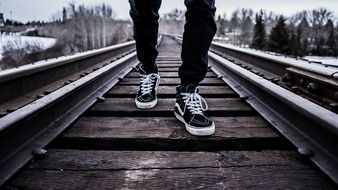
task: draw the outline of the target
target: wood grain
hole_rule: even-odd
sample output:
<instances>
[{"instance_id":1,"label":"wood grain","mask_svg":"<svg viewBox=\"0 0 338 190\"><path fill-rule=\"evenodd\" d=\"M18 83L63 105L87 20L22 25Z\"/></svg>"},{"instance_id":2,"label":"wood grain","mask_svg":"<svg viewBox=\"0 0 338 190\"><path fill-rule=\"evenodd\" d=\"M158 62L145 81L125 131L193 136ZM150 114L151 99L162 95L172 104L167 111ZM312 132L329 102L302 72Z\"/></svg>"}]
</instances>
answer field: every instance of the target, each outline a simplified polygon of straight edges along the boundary
<instances>
[{"instance_id":1,"label":"wood grain","mask_svg":"<svg viewBox=\"0 0 338 190\"><path fill-rule=\"evenodd\" d=\"M155 117L85 117L80 120L56 142L54 143L53 147L71 147L77 149L88 149L131 150L205 150L209 151L216 150L251 150L274 149L286 149L291 146L282 139L261 119L257 117L213 117L216 127L216 133L212 136L201 138L193 136L186 132L184 125L175 118Z\"/></svg>"},{"instance_id":2,"label":"wood grain","mask_svg":"<svg viewBox=\"0 0 338 190\"><path fill-rule=\"evenodd\" d=\"M219 86L224 85L224 82L222 80L215 78L205 78L204 80L200 82L199 86L207 86L205 85L212 86ZM178 78L161 78L160 81L160 85L167 85L176 86L180 84L181 82L182 81ZM138 85L140 84L140 80L137 78L124 78L120 83L119 81L119 85Z\"/></svg>"},{"instance_id":3,"label":"wood grain","mask_svg":"<svg viewBox=\"0 0 338 190\"><path fill-rule=\"evenodd\" d=\"M157 189L270 189L335 189L335 187L320 173L309 166L299 161L299 157L293 153L289 152L268 151L260 152L224 152L220 153L194 152L133 152L83 151L51 150L48 160L37 162L14 180L10 187L22 189Z\"/></svg>"},{"instance_id":4,"label":"wood grain","mask_svg":"<svg viewBox=\"0 0 338 190\"><path fill-rule=\"evenodd\" d=\"M171 98L159 98L158 103L156 107L152 109L142 110L137 108L135 104L135 98L109 98L105 100L107 101L97 103L91 110L86 113L95 116L95 115L106 116L154 116L158 117L163 116L173 116L173 110L175 102L175 99ZM238 98L205 98L209 108L207 113L212 116L238 116L255 115L255 113L250 107L245 104Z\"/></svg>"},{"instance_id":5,"label":"wood grain","mask_svg":"<svg viewBox=\"0 0 338 190\"><path fill-rule=\"evenodd\" d=\"M178 77L178 72L163 72L158 74L162 77L160 78L178 78L179 76ZM133 72L129 73L126 77L127 78L139 78L139 73L137 72ZM207 72L206 77L209 78L214 78L218 76L213 72Z\"/></svg>"},{"instance_id":6,"label":"wood grain","mask_svg":"<svg viewBox=\"0 0 338 190\"><path fill-rule=\"evenodd\" d=\"M200 86L200 94L205 98L209 98L214 97L212 98L229 97L238 97L238 95L228 87L224 86ZM139 86L118 86L120 85L116 86L104 96L107 97L118 97L135 98L136 95L139 89ZM157 96L160 98L175 98L176 96L176 87L170 86L159 86Z\"/></svg>"}]
</instances>

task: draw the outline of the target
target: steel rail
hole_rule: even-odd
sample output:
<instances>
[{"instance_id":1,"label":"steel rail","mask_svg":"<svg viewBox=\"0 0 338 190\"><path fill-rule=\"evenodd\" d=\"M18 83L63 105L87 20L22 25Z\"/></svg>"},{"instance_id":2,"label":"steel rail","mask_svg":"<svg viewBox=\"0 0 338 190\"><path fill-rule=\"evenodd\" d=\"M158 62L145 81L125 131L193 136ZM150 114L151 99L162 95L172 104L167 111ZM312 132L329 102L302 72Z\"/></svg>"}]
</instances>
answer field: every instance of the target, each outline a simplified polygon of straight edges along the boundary
<instances>
[{"instance_id":1,"label":"steel rail","mask_svg":"<svg viewBox=\"0 0 338 190\"><path fill-rule=\"evenodd\" d=\"M43 148L48 144L63 131L93 104L97 101L103 100L102 95L114 86L118 82L120 77L124 76L133 69L132 68L138 64L135 51L83 77L78 80L59 89L44 97L5 116L0 119L0 143L1 147L0 156L0 187L4 183L28 162L33 158L34 154L39 154L39 150ZM88 54L83 57L74 57L72 60L84 59L93 56ZM113 51L109 48L101 51ZM103 52L95 51L98 54ZM50 65L45 67L52 67Z\"/></svg>"},{"instance_id":2,"label":"steel rail","mask_svg":"<svg viewBox=\"0 0 338 190\"><path fill-rule=\"evenodd\" d=\"M287 89L293 92L305 97L309 100L333 112L338 113L338 106L337 102L338 98L338 67L333 67L325 66L321 64L305 62L301 60L286 58L282 56L276 56L259 51L255 51L215 42L212 42L210 51L225 58L238 65L250 71ZM175 39L182 40L182 36L175 36Z\"/></svg>"},{"instance_id":3,"label":"steel rail","mask_svg":"<svg viewBox=\"0 0 338 190\"><path fill-rule=\"evenodd\" d=\"M209 52L209 55L211 68L217 75L221 76L223 81L227 83L235 92L239 94L242 100L246 102L251 106L268 122L273 126L275 130L295 146L300 154L308 158L322 171L338 185L338 120L338 115L328 110L277 85L239 66L212 52ZM173 36L177 41L182 43L181 37Z\"/></svg>"},{"instance_id":4,"label":"steel rail","mask_svg":"<svg viewBox=\"0 0 338 190\"><path fill-rule=\"evenodd\" d=\"M277 68L285 73L286 71L281 68L293 67L298 68L309 71L329 77L338 79L337 73L338 69L335 67L323 66L325 65L314 63L307 63L295 59L285 58L286 57L272 55L261 52L260 51L254 52L250 50L242 48L229 46L229 45L217 42L212 42L211 49L213 50L217 50L232 56L236 58L245 60L254 65L260 67L260 66L276 74L280 74L279 70L273 70L263 66L263 62L267 62L279 65L279 68Z\"/></svg>"},{"instance_id":5,"label":"steel rail","mask_svg":"<svg viewBox=\"0 0 338 190\"><path fill-rule=\"evenodd\" d=\"M338 115L335 114L285 89L261 77L254 74L209 51L210 63L213 71L222 77L222 79L240 95L242 99L250 105L282 135L292 143L298 150L300 154L306 156L338 185L338 151L337 147L338 143Z\"/></svg>"},{"instance_id":6,"label":"steel rail","mask_svg":"<svg viewBox=\"0 0 338 190\"><path fill-rule=\"evenodd\" d=\"M222 43L213 41L211 45L210 50L216 53L224 53L233 57L244 61L261 68L265 70L275 74L281 76L286 73L285 69L289 67L293 67L309 71L329 77L336 79L338 79L338 71L337 67L333 67L320 64L312 62L311 63L307 62L307 63L294 59L286 58L282 56L278 56L272 55L259 51L254 52L250 50L242 48L230 46ZM174 37L179 40L183 40L181 35L168 35ZM273 66L270 64L274 64Z\"/></svg>"},{"instance_id":7,"label":"steel rail","mask_svg":"<svg viewBox=\"0 0 338 190\"><path fill-rule=\"evenodd\" d=\"M67 77L82 70L95 66L95 65L106 61L113 57L117 57L124 53L129 53L135 49L135 41L132 41L108 47L77 54L69 56L65 56L52 59L46 61L42 61L26 65L16 68L0 71L0 105L19 97L21 97L25 94L41 88L54 82Z\"/></svg>"}]
</instances>

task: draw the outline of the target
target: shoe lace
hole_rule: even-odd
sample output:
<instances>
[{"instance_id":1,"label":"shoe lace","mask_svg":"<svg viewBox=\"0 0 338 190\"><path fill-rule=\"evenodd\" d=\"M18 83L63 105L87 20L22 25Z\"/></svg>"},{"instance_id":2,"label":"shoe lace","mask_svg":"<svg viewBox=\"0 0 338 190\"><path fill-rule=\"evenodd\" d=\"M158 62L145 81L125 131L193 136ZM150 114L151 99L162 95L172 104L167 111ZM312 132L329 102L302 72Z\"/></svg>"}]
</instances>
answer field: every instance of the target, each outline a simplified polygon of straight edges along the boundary
<instances>
[{"instance_id":1,"label":"shoe lace","mask_svg":"<svg viewBox=\"0 0 338 190\"><path fill-rule=\"evenodd\" d=\"M191 110L189 111L193 114L196 114L203 115L203 111L206 111L208 108L208 106L204 98L200 96L197 92L197 88L194 93L181 93L183 101L185 102L184 113L186 109ZM202 105L204 104L205 106Z\"/></svg>"},{"instance_id":2,"label":"shoe lace","mask_svg":"<svg viewBox=\"0 0 338 190\"><path fill-rule=\"evenodd\" d=\"M154 74L150 74L148 75L141 75L140 81L141 93L143 95L151 93L153 85L154 85L155 80L156 76Z\"/></svg>"}]
</instances>

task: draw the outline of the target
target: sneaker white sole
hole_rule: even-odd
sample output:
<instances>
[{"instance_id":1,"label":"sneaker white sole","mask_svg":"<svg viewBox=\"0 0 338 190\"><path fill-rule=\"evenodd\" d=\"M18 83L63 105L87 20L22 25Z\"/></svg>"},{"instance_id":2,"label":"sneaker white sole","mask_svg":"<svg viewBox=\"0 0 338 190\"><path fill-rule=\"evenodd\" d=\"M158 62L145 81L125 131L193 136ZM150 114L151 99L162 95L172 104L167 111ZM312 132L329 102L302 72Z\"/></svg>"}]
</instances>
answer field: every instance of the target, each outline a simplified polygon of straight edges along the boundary
<instances>
[{"instance_id":1,"label":"sneaker white sole","mask_svg":"<svg viewBox=\"0 0 338 190\"><path fill-rule=\"evenodd\" d=\"M136 98L135 101L137 108L142 109L149 109L154 108L157 104L158 100L157 102L157 99L154 100L150 102L145 102L147 103L143 102L139 102Z\"/></svg>"},{"instance_id":2,"label":"sneaker white sole","mask_svg":"<svg viewBox=\"0 0 338 190\"><path fill-rule=\"evenodd\" d=\"M214 134L215 132L215 126L214 122L210 127L205 127L201 128L195 127L190 125L185 122L184 118L175 112L174 112L177 119L186 125L185 126L185 127L188 132L193 135L198 136L209 136Z\"/></svg>"}]
</instances>

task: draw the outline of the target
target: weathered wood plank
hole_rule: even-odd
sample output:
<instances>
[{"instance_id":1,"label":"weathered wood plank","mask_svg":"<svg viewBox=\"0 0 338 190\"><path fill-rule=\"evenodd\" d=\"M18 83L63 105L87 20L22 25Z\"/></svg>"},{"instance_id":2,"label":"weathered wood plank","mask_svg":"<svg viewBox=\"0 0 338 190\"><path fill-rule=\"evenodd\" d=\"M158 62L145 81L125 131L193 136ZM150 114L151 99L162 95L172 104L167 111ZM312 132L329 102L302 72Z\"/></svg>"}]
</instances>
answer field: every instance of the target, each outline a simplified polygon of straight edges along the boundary
<instances>
[{"instance_id":1,"label":"weathered wood plank","mask_svg":"<svg viewBox=\"0 0 338 190\"><path fill-rule=\"evenodd\" d=\"M158 71L161 72L178 72L178 67L174 67L176 68L158 68ZM136 68L132 71L139 72L139 70L140 69ZM208 71L211 71L211 69L208 69Z\"/></svg>"},{"instance_id":2,"label":"weathered wood plank","mask_svg":"<svg viewBox=\"0 0 338 190\"><path fill-rule=\"evenodd\" d=\"M162 79L163 78L178 78L179 76L178 77L178 72L161 72L163 73L159 73ZM139 78L139 73L137 72L131 72L125 77L130 78ZM218 76L213 72L207 72L206 77L209 78L214 78Z\"/></svg>"},{"instance_id":3,"label":"weathered wood plank","mask_svg":"<svg viewBox=\"0 0 338 190\"><path fill-rule=\"evenodd\" d=\"M202 81L201 81L199 85L201 86L205 85L203 86L220 85L225 85L225 84L222 80L215 78L206 78ZM180 80L179 78L161 78L160 83L160 85L169 85L174 86L179 85L181 81ZM137 78L125 78L118 84L121 85L139 85L139 79Z\"/></svg>"},{"instance_id":4,"label":"weathered wood plank","mask_svg":"<svg viewBox=\"0 0 338 190\"><path fill-rule=\"evenodd\" d=\"M229 97L238 97L238 95L232 90L229 87L225 86L201 86L199 87L200 91L200 94L205 98L209 98L214 97L212 98ZM105 97L110 97L108 98L117 97L134 98L139 89L139 86L115 86L114 88L105 95ZM176 87L170 86L159 86L157 96L160 98L175 98L176 96Z\"/></svg>"},{"instance_id":5,"label":"weathered wood plank","mask_svg":"<svg viewBox=\"0 0 338 190\"><path fill-rule=\"evenodd\" d=\"M62 137L52 146L80 149L89 148L91 149L128 150L204 150L208 151L215 150L244 150L283 149L291 147L282 139L261 119L257 117L213 117L216 127L216 132L213 136L202 138L195 137L186 132L184 125L173 117L168 118L160 117L83 117Z\"/></svg>"},{"instance_id":6,"label":"weathered wood plank","mask_svg":"<svg viewBox=\"0 0 338 190\"><path fill-rule=\"evenodd\" d=\"M159 55L156 60L181 60L181 56L179 54L175 56L168 56L164 54L165 55Z\"/></svg>"},{"instance_id":7,"label":"weathered wood plank","mask_svg":"<svg viewBox=\"0 0 338 190\"><path fill-rule=\"evenodd\" d=\"M158 71L161 72L178 72L178 67L174 68L158 68ZM139 72L139 70L140 69L136 68L132 71Z\"/></svg>"},{"instance_id":8,"label":"weathered wood plank","mask_svg":"<svg viewBox=\"0 0 338 190\"><path fill-rule=\"evenodd\" d=\"M181 57L179 56L159 56L156 60L156 62L160 62L171 61L175 62L174 61L182 62Z\"/></svg>"},{"instance_id":9,"label":"weathered wood plank","mask_svg":"<svg viewBox=\"0 0 338 190\"><path fill-rule=\"evenodd\" d=\"M174 65L179 65L179 66L184 63L180 60L156 60L156 64L161 65L165 65L169 64Z\"/></svg>"},{"instance_id":10,"label":"weathered wood plank","mask_svg":"<svg viewBox=\"0 0 338 190\"><path fill-rule=\"evenodd\" d=\"M139 109L136 107L134 98L107 98L106 101L98 103L87 113L94 116L96 115L105 116L121 116L125 115L132 116L173 116L173 108L175 103L175 99L159 98L158 103L156 107L152 109L144 110ZM207 112L209 114L212 116L236 116L251 115L256 113L249 107L245 104L238 98L206 98L209 108Z\"/></svg>"},{"instance_id":11,"label":"weathered wood plank","mask_svg":"<svg viewBox=\"0 0 338 190\"><path fill-rule=\"evenodd\" d=\"M132 170L74 171L62 170L27 170L13 183L12 187L19 187L19 189L60 189L64 190L71 189L86 189L90 190L113 189L152 189L156 190L161 189L263 189L269 190L274 188L281 189L321 189L330 190L336 188L326 180L321 174L306 167L289 167L271 166L253 167L249 167L229 168L210 168L192 169L188 168L178 169L154 169Z\"/></svg>"},{"instance_id":12,"label":"weathered wood plank","mask_svg":"<svg viewBox=\"0 0 338 190\"><path fill-rule=\"evenodd\" d=\"M161 151L116 151L94 150L82 150L60 149L49 149L47 159L38 160L27 167L31 169L42 169L57 170L62 169L78 171L89 170L94 170L141 169L157 169L162 168L169 169L191 168L212 167L234 167L253 166L260 167L265 165L276 166L308 166L296 152L292 151L269 150L261 151L232 151L210 152L193 152Z\"/></svg>"},{"instance_id":13,"label":"weathered wood plank","mask_svg":"<svg viewBox=\"0 0 338 190\"><path fill-rule=\"evenodd\" d=\"M161 63L156 65L158 66L156 67L161 68L178 68L182 65L181 64L177 64L165 63Z\"/></svg>"},{"instance_id":14,"label":"weathered wood plank","mask_svg":"<svg viewBox=\"0 0 338 190\"><path fill-rule=\"evenodd\" d=\"M194 139L198 139L185 132L184 125L175 118L159 117L87 117L83 117L66 133L65 137L86 137L109 138L158 138L156 137L165 138L180 138L184 139L189 138ZM263 138L265 137L274 138L279 136L270 128L268 124L258 117L213 117L217 129L215 134L205 139L239 138Z\"/></svg>"},{"instance_id":15,"label":"weathered wood plank","mask_svg":"<svg viewBox=\"0 0 338 190\"><path fill-rule=\"evenodd\" d=\"M293 153L272 151L270 152L232 152L212 153L188 152L190 153L164 152L109 152L97 151L85 152L79 151L62 153L57 150L50 154L49 160L54 162L45 165L43 161L38 162L21 174L11 185L12 188L29 189L141 189L251 189L270 189L275 187L278 189L336 189L323 175L309 166L300 162L298 156Z\"/></svg>"}]
</instances>

